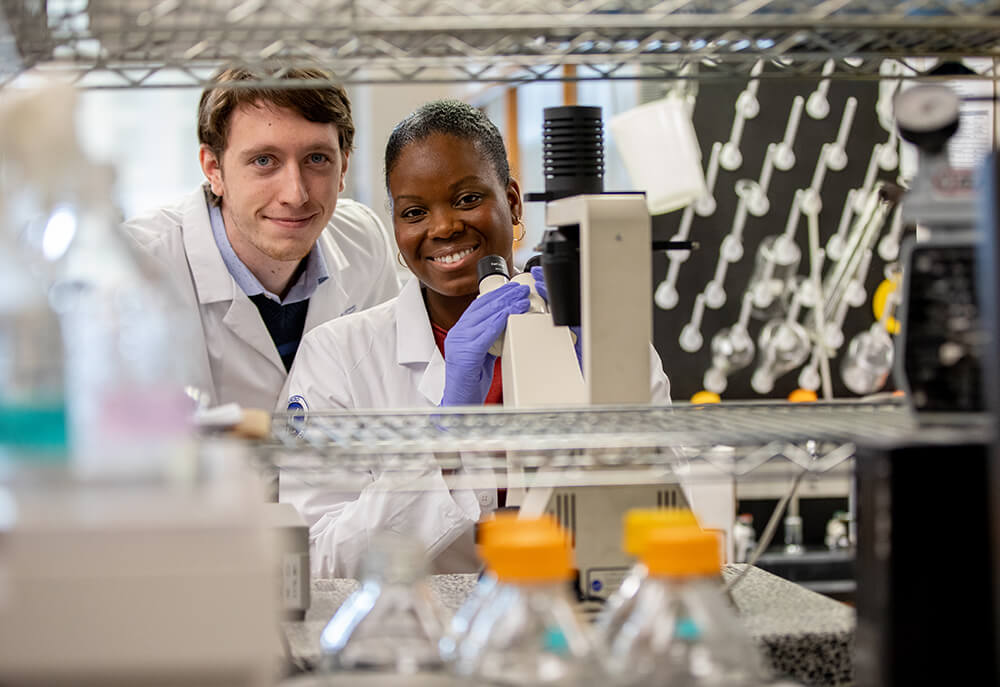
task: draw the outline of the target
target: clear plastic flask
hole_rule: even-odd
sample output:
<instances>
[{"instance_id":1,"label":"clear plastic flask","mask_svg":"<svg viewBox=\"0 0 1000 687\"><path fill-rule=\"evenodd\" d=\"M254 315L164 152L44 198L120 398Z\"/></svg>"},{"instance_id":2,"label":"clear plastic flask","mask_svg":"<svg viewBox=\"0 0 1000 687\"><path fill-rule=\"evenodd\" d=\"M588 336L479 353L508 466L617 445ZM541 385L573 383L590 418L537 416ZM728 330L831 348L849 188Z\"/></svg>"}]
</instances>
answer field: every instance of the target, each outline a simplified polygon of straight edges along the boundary
<instances>
[{"instance_id":1,"label":"clear plastic flask","mask_svg":"<svg viewBox=\"0 0 1000 687\"><path fill-rule=\"evenodd\" d=\"M437 649L443 630L443 612L426 582L426 557L421 547L400 536L381 533L373 538L366 557L360 588L344 601L323 630L320 640L325 670L406 675L438 671L444 666Z\"/></svg>"},{"instance_id":2,"label":"clear plastic flask","mask_svg":"<svg viewBox=\"0 0 1000 687\"><path fill-rule=\"evenodd\" d=\"M484 555L500 584L496 593L476 616L460 648L454 670L461 678L475 685L552 685L580 687L603 685L590 641L570 600L568 584L572 573L572 551L566 535L551 518L542 518L550 523L532 527L515 524L523 521L512 521L498 526L492 534L489 549Z\"/></svg>"},{"instance_id":3,"label":"clear plastic flask","mask_svg":"<svg viewBox=\"0 0 1000 687\"><path fill-rule=\"evenodd\" d=\"M604 645L613 636L620 632L622 626L632 615L638 590L648 573L646 566L642 561L642 554L651 533L663 528L682 527L699 527L693 512L688 509L668 508L664 509L630 509L624 517L622 550L636 561L616 591L608 598L603 609L594 622L593 626L595 641L598 645Z\"/></svg>"},{"instance_id":4,"label":"clear plastic flask","mask_svg":"<svg viewBox=\"0 0 1000 687\"><path fill-rule=\"evenodd\" d=\"M611 684L633 686L659 684L675 687L747 687L765 684L760 653L722 592L720 581L720 542L715 534L692 527L658 530L649 536L643 558L649 572L636 593L633 611L615 634L605 637L600 651Z\"/></svg>"}]
</instances>

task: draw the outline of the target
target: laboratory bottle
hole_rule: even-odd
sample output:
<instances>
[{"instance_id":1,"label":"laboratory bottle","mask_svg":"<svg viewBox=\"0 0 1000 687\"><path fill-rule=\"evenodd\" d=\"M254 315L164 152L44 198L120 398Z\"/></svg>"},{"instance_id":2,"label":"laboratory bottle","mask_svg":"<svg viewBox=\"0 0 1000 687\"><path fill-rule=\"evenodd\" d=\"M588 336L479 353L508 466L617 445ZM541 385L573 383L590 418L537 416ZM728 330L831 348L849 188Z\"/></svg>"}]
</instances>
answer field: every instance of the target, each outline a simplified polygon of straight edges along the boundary
<instances>
[{"instance_id":1,"label":"laboratory bottle","mask_svg":"<svg viewBox=\"0 0 1000 687\"><path fill-rule=\"evenodd\" d=\"M426 555L417 542L386 532L373 536L364 561L360 588L347 598L330 620L321 634L320 643L324 655L323 666L329 672L358 673L358 679L363 679L365 673L379 673L385 684L392 682L391 675L399 675L397 684L408 684L407 680L416 675L433 673L443 667L438 648L444 625L444 614L427 584Z\"/></svg>"},{"instance_id":2,"label":"laboratory bottle","mask_svg":"<svg viewBox=\"0 0 1000 687\"><path fill-rule=\"evenodd\" d=\"M642 560L642 554L647 540L651 533L663 528L680 527L698 527L697 521L691 510L686 508L665 508L647 509L630 509L623 518L623 531L622 550L636 561L629 570L618 589L613 592L596 618L593 627L596 642L601 643L620 631L622 624L627 621L632 613L638 589L647 575L647 569Z\"/></svg>"},{"instance_id":3,"label":"laboratory bottle","mask_svg":"<svg viewBox=\"0 0 1000 687\"><path fill-rule=\"evenodd\" d=\"M456 673L472 685L548 685L571 686L604 685L590 641L569 598L569 581L572 575L572 553L567 534L546 516L551 525L525 526L522 520L498 523L491 535L489 547L483 554L498 581L497 591L479 611L459 648L459 655L453 667Z\"/></svg>"},{"instance_id":4,"label":"laboratory bottle","mask_svg":"<svg viewBox=\"0 0 1000 687\"><path fill-rule=\"evenodd\" d=\"M693 527L678 527L653 531L647 539L642 557L648 571L636 594L632 612L615 634L601 638L600 655L611 684L622 686L668 685L672 687L750 687L766 683L760 653L724 594L719 583L720 563L720 543L716 534Z\"/></svg>"},{"instance_id":5,"label":"laboratory bottle","mask_svg":"<svg viewBox=\"0 0 1000 687\"><path fill-rule=\"evenodd\" d=\"M66 344L66 381L71 459L75 474L83 479L144 480L183 475L193 464L191 419L195 406L185 391L183 380L189 379L194 337L172 283L151 261L140 258L119 229L119 215L112 201L113 174L109 167L91 164L80 156L66 163L76 170L74 181L65 190L49 221L72 226L73 239L63 258L50 291L50 300L61 318Z\"/></svg>"},{"instance_id":6,"label":"laboratory bottle","mask_svg":"<svg viewBox=\"0 0 1000 687\"><path fill-rule=\"evenodd\" d=\"M468 655L477 651L474 639L469 642L469 646L463 645L470 629L482 609L489 606L493 598L498 595L503 586L492 569L491 547L494 532L517 528L526 529L539 528L559 531L557 522L549 517L524 519L518 517L517 512L496 512L493 517L478 524L477 537L477 547L480 558L486 566L471 593L451 618L440 643L442 659L449 663L453 663L459 659L460 654Z\"/></svg>"},{"instance_id":7,"label":"laboratory bottle","mask_svg":"<svg viewBox=\"0 0 1000 687\"><path fill-rule=\"evenodd\" d=\"M10 215L7 204L0 197L0 213L4 226L0 227L0 482L8 471L24 467L63 463L66 455L66 426L63 363L63 340L59 322L48 301L45 282L29 269L17 243L13 226L18 221Z\"/></svg>"},{"instance_id":8,"label":"laboratory bottle","mask_svg":"<svg viewBox=\"0 0 1000 687\"><path fill-rule=\"evenodd\" d=\"M738 516L733 528L734 552L734 561L738 563L744 563L749 561L756 546L756 533L753 527L753 516L749 513L743 513Z\"/></svg>"}]
</instances>

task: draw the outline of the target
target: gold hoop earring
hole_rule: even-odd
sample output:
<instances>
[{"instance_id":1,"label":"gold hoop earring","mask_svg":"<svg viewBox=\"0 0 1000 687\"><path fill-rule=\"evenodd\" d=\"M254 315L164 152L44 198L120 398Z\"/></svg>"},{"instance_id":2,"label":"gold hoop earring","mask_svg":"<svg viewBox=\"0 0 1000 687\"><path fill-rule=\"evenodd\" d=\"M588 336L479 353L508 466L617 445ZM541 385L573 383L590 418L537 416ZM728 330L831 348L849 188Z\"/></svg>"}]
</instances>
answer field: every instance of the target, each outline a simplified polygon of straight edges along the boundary
<instances>
[{"instance_id":1,"label":"gold hoop earring","mask_svg":"<svg viewBox=\"0 0 1000 687\"><path fill-rule=\"evenodd\" d=\"M513 226L519 226L521 229L521 235L514 238L514 241L520 241L524 239L526 235L526 228L524 224L518 219Z\"/></svg>"},{"instance_id":2,"label":"gold hoop earring","mask_svg":"<svg viewBox=\"0 0 1000 687\"><path fill-rule=\"evenodd\" d=\"M397 261L400 266L406 268L408 267L402 258L401 253L400 251L397 251Z\"/></svg>"}]
</instances>

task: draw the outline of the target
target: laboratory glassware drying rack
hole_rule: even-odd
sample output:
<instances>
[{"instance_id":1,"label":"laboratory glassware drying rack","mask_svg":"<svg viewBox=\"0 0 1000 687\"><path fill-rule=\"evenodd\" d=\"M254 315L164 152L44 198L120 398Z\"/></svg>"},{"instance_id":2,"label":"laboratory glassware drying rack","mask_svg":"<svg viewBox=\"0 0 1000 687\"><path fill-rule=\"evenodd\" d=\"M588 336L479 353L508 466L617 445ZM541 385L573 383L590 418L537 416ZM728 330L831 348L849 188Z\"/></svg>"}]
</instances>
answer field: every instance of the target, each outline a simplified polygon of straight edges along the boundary
<instances>
[{"instance_id":1,"label":"laboratory glassware drying rack","mask_svg":"<svg viewBox=\"0 0 1000 687\"><path fill-rule=\"evenodd\" d=\"M997 57L1000 31L1000 1L886 0L507 0L171 0L1 0L0 13L0 86L27 72L67 71L82 88L197 87L223 62L316 59L332 67L344 83L493 82L521 83L530 81L676 77L744 79L761 59L779 67L766 70L765 77L819 78L826 59L838 59L837 78L879 78L879 63L885 58L930 58ZM913 76L921 76L925 68L916 65ZM700 73L701 63L713 68Z\"/></svg>"},{"instance_id":2,"label":"laboratory glassware drying rack","mask_svg":"<svg viewBox=\"0 0 1000 687\"><path fill-rule=\"evenodd\" d=\"M704 405L646 406L602 406L552 409L462 408L278 413L274 418L271 439L259 445L258 457L283 469L318 473L328 470L381 470L425 465L429 455L446 471L460 467L502 471L513 460L526 470L587 473L611 470L654 468L705 479L753 479L756 473L774 478L776 472L821 474L849 466L859 443L903 440L913 435L917 423L906 406L898 402L837 401L803 404L763 401Z\"/></svg>"}]
</instances>

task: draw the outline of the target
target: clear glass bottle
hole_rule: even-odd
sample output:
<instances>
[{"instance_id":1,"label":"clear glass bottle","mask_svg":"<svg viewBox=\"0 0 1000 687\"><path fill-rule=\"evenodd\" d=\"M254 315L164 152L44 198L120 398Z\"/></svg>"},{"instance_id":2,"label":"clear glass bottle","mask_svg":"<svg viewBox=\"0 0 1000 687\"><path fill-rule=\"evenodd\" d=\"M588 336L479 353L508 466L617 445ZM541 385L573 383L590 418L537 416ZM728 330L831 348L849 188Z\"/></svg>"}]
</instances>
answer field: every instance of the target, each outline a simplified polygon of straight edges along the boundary
<instances>
[{"instance_id":1,"label":"clear glass bottle","mask_svg":"<svg viewBox=\"0 0 1000 687\"><path fill-rule=\"evenodd\" d=\"M741 563L747 562L750 558L757 543L756 537L756 533L753 527L753 515L749 513L743 513L738 516L733 528L734 550L734 562Z\"/></svg>"},{"instance_id":2,"label":"clear glass bottle","mask_svg":"<svg viewBox=\"0 0 1000 687\"><path fill-rule=\"evenodd\" d=\"M78 477L102 479L149 479L184 470L194 463L191 443L193 403L184 391L184 380L189 379L194 336L168 277L138 255L119 230L120 216L111 200L113 175L109 167L88 164L81 156L75 163L76 176L72 186L64 189L49 221L72 225L74 238L60 264L49 297L60 317L66 336L66 383L72 465Z\"/></svg>"},{"instance_id":3,"label":"clear glass bottle","mask_svg":"<svg viewBox=\"0 0 1000 687\"><path fill-rule=\"evenodd\" d=\"M478 613L460 647L454 669L463 678L478 685L562 685L575 687L602 684L590 641L570 601L568 584L572 573L572 551L566 535L551 518L543 518L539 526L509 525L499 524L491 535L491 543L485 557L499 582L497 591Z\"/></svg>"},{"instance_id":4,"label":"clear glass bottle","mask_svg":"<svg viewBox=\"0 0 1000 687\"><path fill-rule=\"evenodd\" d=\"M617 590L609 597L594 623L593 629L596 643L602 646L621 631L622 625L628 621L633 612L638 590L648 574L647 566L642 562L642 555L650 534L661 529L677 527L699 527L696 518L690 509L682 508L662 508L658 509L631 509L626 513L623 524L623 551L636 560Z\"/></svg>"},{"instance_id":5,"label":"clear glass bottle","mask_svg":"<svg viewBox=\"0 0 1000 687\"><path fill-rule=\"evenodd\" d=\"M444 666L438 652L438 644L443 633L443 613L426 583L426 558L422 549L411 541L398 536L383 533L374 537L365 560L361 587L342 604L323 631L320 640L326 670L335 672L380 673L388 680L390 675L410 676L437 671Z\"/></svg>"},{"instance_id":6,"label":"clear glass bottle","mask_svg":"<svg viewBox=\"0 0 1000 687\"><path fill-rule=\"evenodd\" d=\"M764 674L760 653L722 592L719 580L720 566L720 543L716 534L689 527L659 530L649 535L642 558L649 572L637 591L632 613L617 633L606 638L601 647L601 657L612 684L632 686L660 684L676 687L749 687L764 684Z\"/></svg>"},{"instance_id":7,"label":"clear glass bottle","mask_svg":"<svg viewBox=\"0 0 1000 687\"><path fill-rule=\"evenodd\" d=\"M8 193L20 191L24 185L12 179L14 171L10 165L4 165L5 188L0 196L0 337L0 481L8 470L26 466L64 462L66 454L66 423L62 333L58 318L48 302L44 277L30 269L31 260L24 255L18 243L17 232L25 217L19 217L8 202Z\"/></svg>"}]
</instances>

